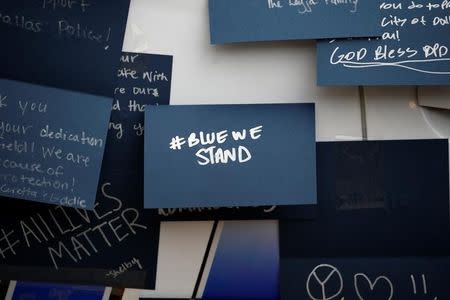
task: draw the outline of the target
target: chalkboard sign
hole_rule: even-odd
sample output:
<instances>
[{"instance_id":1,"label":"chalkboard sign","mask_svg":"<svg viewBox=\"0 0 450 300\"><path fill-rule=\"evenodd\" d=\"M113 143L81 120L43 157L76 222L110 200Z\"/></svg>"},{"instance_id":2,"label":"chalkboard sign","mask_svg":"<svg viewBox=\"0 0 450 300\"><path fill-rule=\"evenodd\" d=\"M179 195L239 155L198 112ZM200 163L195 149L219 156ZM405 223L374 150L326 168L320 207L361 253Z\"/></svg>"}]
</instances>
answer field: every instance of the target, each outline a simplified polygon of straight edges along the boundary
<instances>
[{"instance_id":1,"label":"chalkboard sign","mask_svg":"<svg viewBox=\"0 0 450 300\"><path fill-rule=\"evenodd\" d=\"M433 255L441 254L446 255L450 249L449 236L449 197L448 140L371 141L365 142L321 142L317 144L318 180L318 210L316 219L302 222L280 222L280 249L282 257L376 256Z\"/></svg>"},{"instance_id":2,"label":"chalkboard sign","mask_svg":"<svg viewBox=\"0 0 450 300\"><path fill-rule=\"evenodd\" d=\"M280 40L358 37L380 36L382 31L377 25L379 14L377 1L366 0L253 0L209 0L209 13L211 37L211 44L221 44L239 42Z\"/></svg>"},{"instance_id":3,"label":"chalkboard sign","mask_svg":"<svg viewBox=\"0 0 450 300\"><path fill-rule=\"evenodd\" d=\"M79 209L70 209L59 206L33 205L26 203L15 203L2 199L6 205L0 211L0 278L103 285L120 287L153 289L155 285L156 267L160 224L151 220L151 212L143 210L143 132L143 110L146 104L169 104L172 63L172 56L147 55L132 53L124 53L121 58L121 65L115 72L117 80L108 134L95 207L92 212ZM165 80L148 82L146 74L156 70L159 74L164 73ZM123 76L125 68L135 77ZM135 88L139 91L153 91L149 93L134 93Z\"/></svg>"},{"instance_id":4,"label":"chalkboard sign","mask_svg":"<svg viewBox=\"0 0 450 300\"><path fill-rule=\"evenodd\" d=\"M315 150L315 121L314 104L268 104L264 105L203 105L181 106L148 106L145 115L146 122L145 135L144 208L175 208L217 206L295 205L316 203Z\"/></svg>"},{"instance_id":5,"label":"chalkboard sign","mask_svg":"<svg viewBox=\"0 0 450 300\"><path fill-rule=\"evenodd\" d=\"M450 85L450 12L450 2L446 0L431 1L394 0L396 1L373 1L377 6L377 12L381 13L378 23L379 28L383 31L382 37L377 39L322 41L318 43L318 58L318 85Z\"/></svg>"},{"instance_id":6,"label":"chalkboard sign","mask_svg":"<svg viewBox=\"0 0 450 300\"><path fill-rule=\"evenodd\" d=\"M119 64L129 7L129 0L79 0L75 1L47 0L30 1L26 0L3 0L0 5L0 34L2 38L2 59L0 63L0 77L60 88L111 97L116 82L115 73Z\"/></svg>"},{"instance_id":7,"label":"chalkboard sign","mask_svg":"<svg viewBox=\"0 0 450 300\"><path fill-rule=\"evenodd\" d=\"M450 291L448 287L448 280L450 276L450 257L410 257L406 258L312 258L281 260L280 280L281 300L301 299L310 300L336 300L340 299L351 300L401 300L406 299L429 300L450 299Z\"/></svg>"},{"instance_id":8,"label":"chalkboard sign","mask_svg":"<svg viewBox=\"0 0 450 300\"><path fill-rule=\"evenodd\" d=\"M111 99L103 97L71 92L14 81L0 80L0 154L0 195L15 198L80 208L93 209L97 188L111 110Z\"/></svg>"}]
</instances>

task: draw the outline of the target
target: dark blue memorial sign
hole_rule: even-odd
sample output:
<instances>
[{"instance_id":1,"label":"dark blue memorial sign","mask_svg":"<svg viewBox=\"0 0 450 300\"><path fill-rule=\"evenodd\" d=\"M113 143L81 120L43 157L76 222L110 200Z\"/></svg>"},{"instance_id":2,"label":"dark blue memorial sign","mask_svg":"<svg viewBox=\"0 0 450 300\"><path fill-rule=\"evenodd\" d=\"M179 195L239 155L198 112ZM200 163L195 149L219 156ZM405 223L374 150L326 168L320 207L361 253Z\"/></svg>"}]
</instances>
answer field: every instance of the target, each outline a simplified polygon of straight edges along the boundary
<instances>
[{"instance_id":1,"label":"dark blue memorial sign","mask_svg":"<svg viewBox=\"0 0 450 300\"><path fill-rule=\"evenodd\" d=\"M426 300L450 299L450 290L448 286L448 278L450 278L450 257L406 257L404 258L331 258L327 259L311 258L298 258L281 261L280 287L281 293L281 300L297 299L314 300L342 300L401 300L405 299Z\"/></svg>"},{"instance_id":2,"label":"dark blue memorial sign","mask_svg":"<svg viewBox=\"0 0 450 300\"><path fill-rule=\"evenodd\" d=\"M264 105L204 105L182 106L148 106L145 117L144 202L145 208L169 208L221 206L294 205L316 203L315 150L315 121L314 104L268 104Z\"/></svg>"},{"instance_id":3,"label":"dark blue memorial sign","mask_svg":"<svg viewBox=\"0 0 450 300\"><path fill-rule=\"evenodd\" d=\"M123 53L120 66L115 72L117 80L108 134L101 172L95 207L93 211L68 209L60 206L37 205L8 201L3 201L6 205L0 212L0 278L41 281L153 289L155 285L159 232L159 223L153 221L151 212L143 209L143 111L146 104L169 104L172 61L172 56ZM147 74L164 74L160 80L149 80ZM123 76L124 72L133 76Z\"/></svg>"},{"instance_id":4,"label":"dark blue memorial sign","mask_svg":"<svg viewBox=\"0 0 450 300\"><path fill-rule=\"evenodd\" d=\"M378 26L379 13L377 1L360 0L250 0L209 0L209 9L211 40L211 44L221 44L239 42L280 40L358 37L380 36L382 31Z\"/></svg>"},{"instance_id":5,"label":"dark blue memorial sign","mask_svg":"<svg viewBox=\"0 0 450 300\"><path fill-rule=\"evenodd\" d=\"M450 2L446 0L432 0L422 1L396 0L394 1L374 1L378 6L377 10L382 13L377 24L383 33L381 38L369 40L365 39L322 41L318 43L318 58L318 85L450 85L450 12Z\"/></svg>"},{"instance_id":6,"label":"dark blue memorial sign","mask_svg":"<svg viewBox=\"0 0 450 300\"><path fill-rule=\"evenodd\" d=\"M129 5L130 0L118 0L114 1L102 0L79 0L75 1L43 0L32 1L26 0L3 0L0 6L0 33L3 41L0 65L0 77L18 80L43 85L111 97L116 81L115 75L119 62L127 20Z\"/></svg>"},{"instance_id":7,"label":"dark blue memorial sign","mask_svg":"<svg viewBox=\"0 0 450 300\"><path fill-rule=\"evenodd\" d=\"M111 110L111 99L99 96L78 93L7 80L0 80L0 150L2 154L0 160L0 195L15 198L81 208L93 209L96 195Z\"/></svg>"},{"instance_id":8,"label":"dark blue memorial sign","mask_svg":"<svg viewBox=\"0 0 450 300\"><path fill-rule=\"evenodd\" d=\"M403 286L403 277L420 272L427 274L430 270L434 279L444 274L447 279L449 259L445 260L446 270L443 274L439 262L431 262L425 257L434 256L447 256L450 252L448 140L411 140L406 141L334 142L322 142L317 144L318 200L317 219L298 222L280 221L281 290L282 299L322 299L314 292L313 297L306 297L305 285L307 276L317 266L323 264L333 265L346 272L347 280L352 280L354 274L365 273L372 280L383 274L391 276ZM340 298L327 290L330 299L357 299L351 286L347 285ZM406 287L401 286L394 299L410 299L406 296ZM384 299L379 294L361 299ZM322 283L325 278L322 271L317 273ZM297 278L297 287L292 286L293 278ZM409 257L421 257L417 260L408 261ZM439 299L446 299L445 294L440 294ZM389 295L382 296L390 300Z\"/></svg>"}]
</instances>

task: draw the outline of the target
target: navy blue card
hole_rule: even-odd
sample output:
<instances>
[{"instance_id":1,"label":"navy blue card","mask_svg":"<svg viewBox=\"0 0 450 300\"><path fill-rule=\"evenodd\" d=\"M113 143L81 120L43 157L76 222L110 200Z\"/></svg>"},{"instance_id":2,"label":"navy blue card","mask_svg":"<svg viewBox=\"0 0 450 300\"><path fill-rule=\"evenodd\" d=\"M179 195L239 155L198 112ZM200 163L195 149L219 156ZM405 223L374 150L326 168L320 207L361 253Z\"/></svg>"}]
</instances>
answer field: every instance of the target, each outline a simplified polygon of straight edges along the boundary
<instances>
[{"instance_id":1,"label":"navy blue card","mask_svg":"<svg viewBox=\"0 0 450 300\"><path fill-rule=\"evenodd\" d=\"M71 92L8 80L0 80L0 150L2 154L0 160L0 195L9 197L66 206L93 209L96 195L111 110L111 99L99 96Z\"/></svg>"},{"instance_id":2,"label":"navy blue card","mask_svg":"<svg viewBox=\"0 0 450 300\"><path fill-rule=\"evenodd\" d=\"M446 255L450 252L449 209L449 195L448 140L409 140L403 141L333 142L322 142L317 144L318 200L318 211L316 220L301 222L280 222L280 249L282 257L388 256L423 255Z\"/></svg>"},{"instance_id":3,"label":"navy blue card","mask_svg":"<svg viewBox=\"0 0 450 300\"><path fill-rule=\"evenodd\" d=\"M116 81L115 75L121 54L130 0L79 0L75 1L47 0L36 1L20 0L3 0L0 13L0 34L5 42L2 48L2 59L0 63L0 78L6 78L43 85L111 97Z\"/></svg>"},{"instance_id":4,"label":"navy blue card","mask_svg":"<svg viewBox=\"0 0 450 300\"><path fill-rule=\"evenodd\" d=\"M15 285L11 300L22 300L26 299L41 300L53 299L80 300L102 300L105 293L105 287L89 286L78 286L58 284L28 282L27 282L18 281Z\"/></svg>"},{"instance_id":5,"label":"navy blue card","mask_svg":"<svg viewBox=\"0 0 450 300\"><path fill-rule=\"evenodd\" d=\"M315 121L314 104L268 104L266 105L210 105L176 106L149 106L145 113L144 208L164 208L241 206L316 204L315 149Z\"/></svg>"},{"instance_id":6,"label":"navy blue card","mask_svg":"<svg viewBox=\"0 0 450 300\"><path fill-rule=\"evenodd\" d=\"M317 48L318 80L318 85L450 85L450 19L449 15L450 5L448 1L420 1L399 0L391 2L373 2L377 4L377 12L381 14L378 20L378 26L382 31L382 37L375 39L319 41Z\"/></svg>"},{"instance_id":7,"label":"navy blue card","mask_svg":"<svg viewBox=\"0 0 450 300\"><path fill-rule=\"evenodd\" d=\"M280 300L300 299L311 300L342 300L400 300L404 299L421 300L429 300L450 299L450 291L448 287L448 280L450 276L450 257L407 257L403 258L316 258L299 258L281 261L280 285L281 295Z\"/></svg>"},{"instance_id":8,"label":"navy blue card","mask_svg":"<svg viewBox=\"0 0 450 300\"><path fill-rule=\"evenodd\" d=\"M269 0L265 1L257 0L209 0L209 14L211 38L211 44L220 44L241 42L282 40L357 37L363 37L380 36L382 31L378 26L379 13L377 1L361 0L347 0L343 1L329 0Z\"/></svg>"},{"instance_id":9,"label":"navy blue card","mask_svg":"<svg viewBox=\"0 0 450 300\"><path fill-rule=\"evenodd\" d=\"M5 204L0 213L0 249L5 257L0 257L0 279L11 279L58 282L134 288L154 289L155 284L160 224L152 220L153 213L143 209L143 125L145 105L169 104L172 63L172 56L123 53L120 66L115 72L117 82L106 145L97 193L95 210L89 211L53 206L16 201L1 201ZM165 74L158 80L148 80L152 77L145 74ZM134 76L123 76L124 72Z\"/></svg>"}]
</instances>

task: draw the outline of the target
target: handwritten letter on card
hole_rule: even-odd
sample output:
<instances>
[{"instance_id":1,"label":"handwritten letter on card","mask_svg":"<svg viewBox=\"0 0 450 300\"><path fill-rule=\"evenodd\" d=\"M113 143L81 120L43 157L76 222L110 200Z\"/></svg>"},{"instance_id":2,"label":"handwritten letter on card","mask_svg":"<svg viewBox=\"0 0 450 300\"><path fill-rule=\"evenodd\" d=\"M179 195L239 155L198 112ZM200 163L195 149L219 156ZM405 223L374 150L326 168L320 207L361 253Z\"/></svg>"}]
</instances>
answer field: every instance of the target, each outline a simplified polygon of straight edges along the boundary
<instances>
[{"instance_id":1,"label":"handwritten letter on card","mask_svg":"<svg viewBox=\"0 0 450 300\"><path fill-rule=\"evenodd\" d=\"M106 138L111 106L111 100L103 97L93 96L37 86L13 81L0 80L0 150L2 154L0 160L0 194L8 197L88 209L93 210Z\"/></svg>"},{"instance_id":2,"label":"handwritten letter on card","mask_svg":"<svg viewBox=\"0 0 450 300\"><path fill-rule=\"evenodd\" d=\"M324 85L450 85L450 0L429 0L423 1L395 0L377 2L378 10L381 14L378 27L383 31L381 38L366 40L343 40L323 41L318 43L318 84Z\"/></svg>"},{"instance_id":3,"label":"handwritten letter on card","mask_svg":"<svg viewBox=\"0 0 450 300\"><path fill-rule=\"evenodd\" d=\"M127 19L130 0L31 0L2 0L0 6L0 34L5 42L2 46L2 59L0 63L0 77L47 86L110 97L116 81L114 75L119 63Z\"/></svg>"},{"instance_id":4,"label":"handwritten letter on card","mask_svg":"<svg viewBox=\"0 0 450 300\"><path fill-rule=\"evenodd\" d=\"M381 36L381 30L377 25L379 14L377 1L367 0L243 0L209 0L209 7L211 38L211 44L222 44L239 42L326 38L362 37Z\"/></svg>"},{"instance_id":5,"label":"handwritten letter on card","mask_svg":"<svg viewBox=\"0 0 450 300\"><path fill-rule=\"evenodd\" d=\"M145 115L144 186L144 208L161 208L278 205L316 204L315 153L315 121L313 104L284 104L282 105L221 105L148 107Z\"/></svg>"}]
</instances>

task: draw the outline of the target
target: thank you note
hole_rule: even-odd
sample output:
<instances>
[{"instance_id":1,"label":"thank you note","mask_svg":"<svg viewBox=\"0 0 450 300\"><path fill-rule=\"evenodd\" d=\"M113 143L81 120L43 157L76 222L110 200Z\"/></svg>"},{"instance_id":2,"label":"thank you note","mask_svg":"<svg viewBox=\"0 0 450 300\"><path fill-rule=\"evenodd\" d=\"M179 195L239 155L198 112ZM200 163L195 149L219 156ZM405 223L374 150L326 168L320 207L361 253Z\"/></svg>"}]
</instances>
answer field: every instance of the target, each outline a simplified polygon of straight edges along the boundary
<instances>
[{"instance_id":1,"label":"thank you note","mask_svg":"<svg viewBox=\"0 0 450 300\"><path fill-rule=\"evenodd\" d=\"M145 122L144 177L144 208L178 208L248 206L295 204L316 204L314 104L274 104L272 105L214 105L186 106L155 106L146 108Z\"/></svg>"},{"instance_id":2,"label":"thank you note","mask_svg":"<svg viewBox=\"0 0 450 300\"><path fill-rule=\"evenodd\" d=\"M111 107L111 100L101 97L70 92L7 80L0 80L0 153L0 194L8 197L81 208L92 209L94 205L99 175L105 144Z\"/></svg>"}]
</instances>

